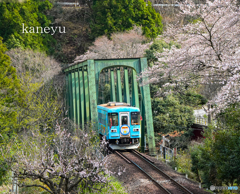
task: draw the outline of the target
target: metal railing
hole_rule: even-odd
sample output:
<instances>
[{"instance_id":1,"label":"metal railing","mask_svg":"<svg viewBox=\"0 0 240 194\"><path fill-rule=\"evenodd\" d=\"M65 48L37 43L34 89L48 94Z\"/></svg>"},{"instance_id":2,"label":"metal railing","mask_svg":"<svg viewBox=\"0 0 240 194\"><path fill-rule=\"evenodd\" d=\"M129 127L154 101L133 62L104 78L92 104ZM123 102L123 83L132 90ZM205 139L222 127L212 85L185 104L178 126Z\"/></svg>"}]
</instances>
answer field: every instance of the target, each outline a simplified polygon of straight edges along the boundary
<instances>
[{"instance_id":1,"label":"metal railing","mask_svg":"<svg viewBox=\"0 0 240 194\"><path fill-rule=\"evenodd\" d=\"M207 126L208 124L208 118L200 117L195 117L195 122L193 123Z\"/></svg>"},{"instance_id":2,"label":"metal railing","mask_svg":"<svg viewBox=\"0 0 240 194\"><path fill-rule=\"evenodd\" d=\"M160 157L161 157L167 160L173 160L173 158L174 150L170 148L166 147L163 147L161 144L160 147ZM165 157L164 155L165 152Z\"/></svg>"},{"instance_id":3,"label":"metal railing","mask_svg":"<svg viewBox=\"0 0 240 194\"><path fill-rule=\"evenodd\" d=\"M79 6L79 3L71 2L70 2L56 2L56 4L66 6L76 6L74 7Z\"/></svg>"}]
</instances>

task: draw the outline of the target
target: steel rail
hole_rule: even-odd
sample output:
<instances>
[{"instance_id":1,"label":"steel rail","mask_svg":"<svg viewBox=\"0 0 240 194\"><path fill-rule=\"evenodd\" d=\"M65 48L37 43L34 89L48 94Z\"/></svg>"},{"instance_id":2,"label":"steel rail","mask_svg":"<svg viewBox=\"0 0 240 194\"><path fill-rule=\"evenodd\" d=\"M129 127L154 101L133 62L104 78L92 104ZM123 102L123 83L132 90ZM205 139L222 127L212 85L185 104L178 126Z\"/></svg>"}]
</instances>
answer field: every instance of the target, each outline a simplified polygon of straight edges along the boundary
<instances>
[{"instance_id":1,"label":"steel rail","mask_svg":"<svg viewBox=\"0 0 240 194\"><path fill-rule=\"evenodd\" d=\"M154 164L154 161L153 161L145 156L141 153L136 150L130 150L134 152L135 152L143 157L150 162Z\"/></svg>"},{"instance_id":2,"label":"steel rail","mask_svg":"<svg viewBox=\"0 0 240 194\"><path fill-rule=\"evenodd\" d=\"M172 194L170 192L159 183L150 175L146 172L139 166L134 162L127 157L123 154L121 153L116 151L114 151L118 153L118 155L123 155L120 157L124 158L128 158L126 159L128 160L138 168L146 175L155 183L158 187L166 193L168 194Z\"/></svg>"},{"instance_id":3,"label":"steel rail","mask_svg":"<svg viewBox=\"0 0 240 194\"><path fill-rule=\"evenodd\" d=\"M182 185L176 181L168 175L153 164L146 159L136 152L133 151L131 152L138 156L142 159L144 160L151 165L159 172L164 176L171 180L174 184L181 188L182 190L188 194L194 194Z\"/></svg>"},{"instance_id":4,"label":"steel rail","mask_svg":"<svg viewBox=\"0 0 240 194\"><path fill-rule=\"evenodd\" d=\"M127 162L130 164L131 164L131 161L125 157L125 156L121 154L117 151L115 151L115 153L125 160Z\"/></svg>"}]
</instances>

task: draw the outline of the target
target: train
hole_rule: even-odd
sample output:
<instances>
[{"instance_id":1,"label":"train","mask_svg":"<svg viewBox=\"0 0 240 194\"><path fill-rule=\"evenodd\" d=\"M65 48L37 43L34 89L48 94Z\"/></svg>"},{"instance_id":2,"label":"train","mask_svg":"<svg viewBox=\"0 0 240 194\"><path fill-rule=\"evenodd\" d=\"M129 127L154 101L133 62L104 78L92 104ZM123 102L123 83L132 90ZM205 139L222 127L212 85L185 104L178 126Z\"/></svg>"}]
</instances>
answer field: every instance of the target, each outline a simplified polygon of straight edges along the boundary
<instances>
[{"instance_id":1,"label":"train","mask_svg":"<svg viewBox=\"0 0 240 194\"><path fill-rule=\"evenodd\" d=\"M108 143L108 145L111 149L116 150L132 149L136 149L140 146L141 130L141 120L140 109L136 107L130 106L131 105L126 103L120 102L109 102L105 104L101 104L97 106L98 114L98 132L101 138L105 138Z\"/></svg>"}]
</instances>

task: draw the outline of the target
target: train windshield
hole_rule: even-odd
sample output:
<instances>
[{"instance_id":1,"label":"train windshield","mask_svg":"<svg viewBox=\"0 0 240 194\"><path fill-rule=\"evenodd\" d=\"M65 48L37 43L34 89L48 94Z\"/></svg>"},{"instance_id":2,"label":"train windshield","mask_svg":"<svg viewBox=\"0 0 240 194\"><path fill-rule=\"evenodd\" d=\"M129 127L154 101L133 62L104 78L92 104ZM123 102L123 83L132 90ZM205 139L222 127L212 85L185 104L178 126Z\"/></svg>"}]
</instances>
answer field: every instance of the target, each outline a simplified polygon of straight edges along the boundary
<instances>
[{"instance_id":1,"label":"train windshield","mask_svg":"<svg viewBox=\"0 0 240 194\"><path fill-rule=\"evenodd\" d=\"M122 125L128 125L128 116L123 116L121 117L122 121Z\"/></svg>"},{"instance_id":2,"label":"train windshield","mask_svg":"<svg viewBox=\"0 0 240 194\"><path fill-rule=\"evenodd\" d=\"M140 112L131 112L131 125L140 125Z\"/></svg>"},{"instance_id":3,"label":"train windshield","mask_svg":"<svg viewBox=\"0 0 240 194\"><path fill-rule=\"evenodd\" d=\"M118 113L109 113L108 116L109 122L109 126L118 126Z\"/></svg>"}]
</instances>

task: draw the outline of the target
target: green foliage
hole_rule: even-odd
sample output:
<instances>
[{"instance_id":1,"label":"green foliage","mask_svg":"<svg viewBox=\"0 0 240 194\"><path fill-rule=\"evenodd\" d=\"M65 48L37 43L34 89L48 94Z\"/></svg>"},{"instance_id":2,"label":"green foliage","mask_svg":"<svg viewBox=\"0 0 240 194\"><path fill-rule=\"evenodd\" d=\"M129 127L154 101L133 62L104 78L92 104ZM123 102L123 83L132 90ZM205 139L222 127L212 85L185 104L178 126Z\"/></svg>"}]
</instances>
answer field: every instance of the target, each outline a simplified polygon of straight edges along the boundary
<instances>
[{"instance_id":1,"label":"green foliage","mask_svg":"<svg viewBox=\"0 0 240 194\"><path fill-rule=\"evenodd\" d=\"M9 56L5 54L6 50L6 46L2 43L2 39L0 36L0 131L1 137L5 139L8 138L7 133L8 135L11 129L11 132L16 125L17 123L17 115L16 106L22 105L23 103L23 99L24 95L21 89L20 88L20 84L18 78L17 80L16 70L14 67L10 66L11 61ZM0 140L1 143L3 141L1 140Z\"/></svg>"},{"instance_id":2,"label":"green foliage","mask_svg":"<svg viewBox=\"0 0 240 194\"><path fill-rule=\"evenodd\" d=\"M105 98L105 102L109 102L110 100L110 84L105 84L104 87L104 94L103 94Z\"/></svg>"},{"instance_id":3,"label":"green foliage","mask_svg":"<svg viewBox=\"0 0 240 194\"><path fill-rule=\"evenodd\" d=\"M9 56L5 54L7 50L6 46L2 43L2 37L0 37L0 142L1 152L3 149L3 147L9 140L13 135L15 131L15 127L17 126L17 107L19 106L23 107L24 105L23 100L25 96L22 91L20 86L20 82L17 77L16 73L16 69L10 65L11 61ZM0 185L1 185L8 180L7 174L9 167L8 163L0 156Z\"/></svg>"},{"instance_id":4,"label":"green foliage","mask_svg":"<svg viewBox=\"0 0 240 194\"><path fill-rule=\"evenodd\" d=\"M51 9L52 5L48 0L44 1L38 0L27 0L22 3L14 2L8 3L4 2L0 4L0 30L1 28L0 34L3 38L7 45L8 49L19 47L26 48L37 49L43 51L54 52L49 49L49 47L54 41L53 37L49 34L33 33L23 33L23 25L29 27L48 27L52 22L48 19L44 13L48 10Z\"/></svg>"},{"instance_id":5,"label":"green foliage","mask_svg":"<svg viewBox=\"0 0 240 194\"><path fill-rule=\"evenodd\" d=\"M150 66L152 66L154 62L158 61L157 56L156 58L155 53L159 52L159 53L163 52L164 49L170 49L173 45L177 47L178 48L180 48L180 45L172 41L171 41L168 43L167 43L163 40L155 40L148 50L146 50L145 58L146 56L147 58L149 67Z\"/></svg>"},{"instance_id":6,"label":"green foliage","mask_svg":"<svg viewBox=\"0 0 240 194\"><path fill-rule=\"evenodd\" d=\"M12 49L6 53L8 53L12 60L11 65L16 67L18 77L20 81L20 86L25 95L24 101L26 106L18 110L18 132L22 130L43 129L51 129L61 114L61 103L62 89L58 89L64 87L60 84L64 81L58 80L58 85L53 78L55 76L60 72L60 64L50 57L47 57L45 53L37 52L32 51L27 49L23 50L18 48L19 49Z\"/></svg>"},{"instance_id":7,"label":"green foliage","mask_svg":"<svg viewBox=\"0 0 240 194\"><path fill-rule=\"evenodd\" d=\"M200 146L191 153L192 157L192 170L199 175L200 179L208 186L213 185L234 185L234 183L240 184L240 157L239 153L240 147L240 132L233 130L220 130L216 132L215 131L213 126L210 126L204 133L205 138L202 145Z\"/></svg>"},{"instance_id":8,"label":"green foliage","mask_svg":"<svg viewBox=\"0 0 240 194\"><path fill-rule=\"evenodd\" d=\"M209 126L204 132L205 138L202 145L197 147L191 151L192 161L192 168L193 172L197 174L200 180L208 186L213 185L232 185L240 183L240 156L239 152L240 148L240 140L239 121L239 117L240 109L238 104L231 104L218 118L220 121L217 123L220 124L217 129L213 126Z\"/></svg>"},{"instance_id":9,"label":"green foliage","mask_svg":"<svg viewBox=\"0 0 240 194\"><path fill-rule=\"evenodd\" d=\"M240 122L239 124L240 113L240 105L236 103L231 105L227 108L226 110L219 115L218 122L221 126L222 124L224 125L220 127L222 127L226 126L232 129L238 130L239 132L240 128Z\"/></svg>"},{"instance_id":10,"label":"green foliage","mask_svg":"<svg viewBox=\"0 0 240 194\"><path fill-rule=\"evenodd\" d=\"M37 187L20 187L19 189L19 193L28 194L38 193L39 194L49 194L48 192L41 188ZM29 179L27 179L23 181L25 182L24 183L29 185L40 184L38 185L43 185L39 180L35 180L33 181Z\"/></svg>"},{"instance_id":11,"label":"green foliage","mask_svg":"<svg viewBox=\"0 0 240 194\"><path fill-rule=\"evenodd\" d=\"M7 182L9 178L8 173L7 175L9 168L9 167L7 163L6 163L4 159L0 158L0 186Z\"/></svg>"},{"instance_id":12,"label":"green foliage","mask_svg":"<svg viewBox=\"0 0 240 194\"><path fill-rule=\"evenodd\" d=\"M195 174L192 172L191 171L192 164L191 163L191 156L188 150L186 149L184 150L179 150L177 157L175 160L175 165L177 168L178 172L185 174L187 174L189 178L195 179Z\"/></svg>"},{"instance_id":13,"label":"green foliage","mask_svg":"<svg viewBox=\"0 0 240 194\"><path fill-rule=\"evenodd\" d=\"M215 134L215 141L213 149L213 153L217 169L217 178L224 181L226 184L230 184L233 185L234 181L237 180L238 185L240 182L240 165L239 160L240 162L240 156L239 152L240 148L240 134L234 131L222 131L220 132Z\"/></svg>"},{"instance_id":14,"label":"green foliage","mask_svg":"<svg viewBox=\"0 0 240 194\"><path fill-rule=\"evenodd\" d=\"M19 110L18 121L19 119L19 127L18 125L19 130L17 131L38 129L47 130L51 130L56 121L61 115L61 105L58 100L58 98L55 94L54 86L50 84L42 86L42 84L40 83L31 83L32 79L30 76L26 75L24 78L27 83L22 84L21 88L25 93L26 95L25 102L27 106L26 107Z\"/></svg>"},{"instance_id":15,"label":"green foliage","mask_svg":"<svg viewBox=\"0 0 240 194\"><path fill-rule=\"evenodd\" d=\"M162 23L162 19L160 15L156 12L152 6L150 1L148 1L148 5L142 0L98 0L93 7L93 12L95 13L94 17L94 21L91 27L92 35L93 37L97 37L105 34L109 37L114 32L123 31L132 29L134 25L142 26L143 33L146 37L151 38L156 38L162 31L163 26Z\"/></svg>"},{"instance_id":16,"label":"green foliage","mask_svg":"<svg viewBox=\"0 0 240 194\"><path fill-rule=\"evenodd\" d=\"M192 124L194 120L193 113L193 109L192 107L180 104L179 100L175 97L172 95L162 98L152 98L153 120L155 132L157 132L168 133L176 130L179 131L183 131L181 130L187 131L190 127Z\"/></svg>"},{"instance_id":17,"label":"green foliage","mask_svg":"<svg viewBox=\"0 0 240 194\"><path fill-rule=\"evenodd\" d=\"M198 23L202 21L202 19L198 17L194 16L196 17L190 16L186 16L185 21L186 19L187 23L197 24Z\"/></svg>"},{"instance_id":18,"label":"green foliage","mask_svg":"<svg viewBox=\"0 0 240 194\"><path fill-rule=\"evenodd\" d=\"M107 194L111 193L118 194L126 194L126 192L124 188L118 180L114 177L110 177L108 178L109 182L105 187L106 188L102 188L101 193L102 194ZM80 185L81 191L82 194L92 194L99 193L99 190L98 192L94 191L90 191L90 189L84 189L84 185ZM94 186L93 184L93 189L96 189L97 190L101 188L101 185L99 184L95 184Z\"/></svg>"},{"instance_id":19,"label":"green foliage","mask_svg":"<svg viewBox=\"0 0 240 194\"><path fill-rule=\"evenodd\" d=\"M188 106L196 107L196 108L203 105L207 103L207 99L203 96L197 93L194 90L192 91L189 90L185 92L184 95L180 94L177 95L180 102L180 103L185 105Z\"/></svg>"},{"instance_id":20,"label":"green foliage","mask_svg":"<svg viewBox=\"0 0 240 194\"><path fill-rule=\"evenodd\" d=\"M201 165L199 161L200 161L199 157L201 153L200 152L199 146L198 145L194 145L196 146L193 146L190 153L191 155L191 171L196 174L196 179L198 182L202 182L200 172Z\"/></svg>"}]
</instances>

